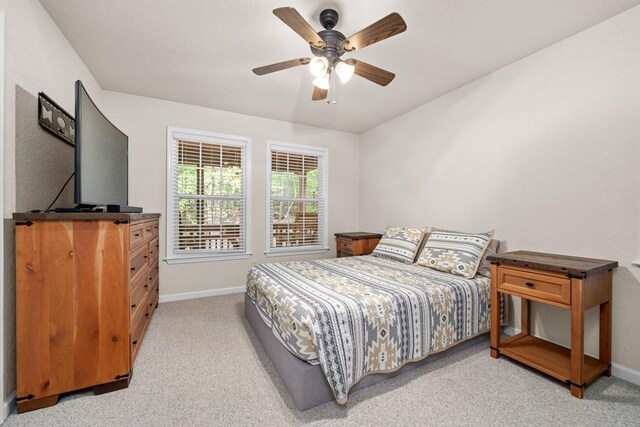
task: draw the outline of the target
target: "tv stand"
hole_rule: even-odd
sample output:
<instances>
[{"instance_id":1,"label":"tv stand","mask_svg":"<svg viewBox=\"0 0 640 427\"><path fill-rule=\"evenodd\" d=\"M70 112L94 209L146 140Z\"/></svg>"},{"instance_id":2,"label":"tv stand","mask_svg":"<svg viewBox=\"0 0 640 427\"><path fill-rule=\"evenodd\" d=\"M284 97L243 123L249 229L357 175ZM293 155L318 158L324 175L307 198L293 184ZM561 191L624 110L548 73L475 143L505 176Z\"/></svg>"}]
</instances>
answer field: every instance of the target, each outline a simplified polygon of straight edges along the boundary
<instances>
[{"instance_id":1,"label":"tv stand","mask_svg":"<svg viewBox=\"0 0 640 427\"><path fill-rule=\"evenodd\" d=\"M137 355L144 342L146 331L157 307L159 294L159 214L104 213L15 213L16 281L16 334L17 406L20 413L57 404L59 395L92 387L95 394L118 390L129 385Z\"/></svg>"}]
</instances>

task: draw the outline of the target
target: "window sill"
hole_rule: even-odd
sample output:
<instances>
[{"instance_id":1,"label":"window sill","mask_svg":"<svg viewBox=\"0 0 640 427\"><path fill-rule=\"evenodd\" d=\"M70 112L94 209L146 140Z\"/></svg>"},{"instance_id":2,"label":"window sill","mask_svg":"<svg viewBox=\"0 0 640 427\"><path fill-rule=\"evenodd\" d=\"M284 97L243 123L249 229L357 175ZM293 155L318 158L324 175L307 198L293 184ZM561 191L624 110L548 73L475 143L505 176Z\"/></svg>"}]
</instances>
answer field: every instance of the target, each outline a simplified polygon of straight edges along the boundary
<instances>
[{"instance_id":1,"label":"window sill","mask_svg":"<svg viewBox=\"0 0 640 427\"><path fill-rule=\"evenodd\" d=\"M168 264L179 264L194 263L211 262L226 261L248 259L253 255L250 253L245 253L243 254L226 255L214 256L210 255L206 256L179 257L167 258L163 260Z\"/></svg>"},{"instance_id":2,"label":"window sill","mask_svg":"<svg viewBox=\"0 0 640 427\"><path fill-rule=\"evenodd\" d=\"M277 250L265 251L265 255L268 257L294 256L301 255L324 254L331 249L327 247L328 248L310 249L297 249Z\"/></svg>"}]
</instances>

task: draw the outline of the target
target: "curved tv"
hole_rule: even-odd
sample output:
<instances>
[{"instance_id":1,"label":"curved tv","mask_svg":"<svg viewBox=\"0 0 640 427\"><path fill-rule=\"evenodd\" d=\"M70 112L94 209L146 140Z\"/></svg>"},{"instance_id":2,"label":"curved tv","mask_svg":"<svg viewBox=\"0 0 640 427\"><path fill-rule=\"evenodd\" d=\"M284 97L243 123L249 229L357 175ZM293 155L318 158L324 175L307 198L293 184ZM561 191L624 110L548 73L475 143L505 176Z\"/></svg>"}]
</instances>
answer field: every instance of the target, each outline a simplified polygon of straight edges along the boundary
<instances>
[{"instance_id":1,"label":"curved tv","mask_svg":"<svg viewBox=\"0 0 640 427\"><path fill-rule=\"evenodd\" d=\"M108 120L95 105L80 81L75 83L75 93L76 97L75 112L75 203L79 205L101 206L106 205L128 205L128 137Z\"/></svg>"}]
</instances>

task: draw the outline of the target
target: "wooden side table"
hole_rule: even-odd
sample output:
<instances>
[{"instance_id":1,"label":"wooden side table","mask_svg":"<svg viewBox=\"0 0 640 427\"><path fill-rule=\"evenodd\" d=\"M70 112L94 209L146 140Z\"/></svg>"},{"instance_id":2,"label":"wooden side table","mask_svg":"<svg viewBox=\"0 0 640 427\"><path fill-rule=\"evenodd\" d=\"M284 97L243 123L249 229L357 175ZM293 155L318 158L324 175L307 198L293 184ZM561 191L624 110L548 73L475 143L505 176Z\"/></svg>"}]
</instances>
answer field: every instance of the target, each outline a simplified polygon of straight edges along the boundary
<instances>
[{"instance_id":1,"label":"wooden side table","mask_svg":"<svg viewBox=\"0 0 640 427\"><path fill-rule=\"evenodd\" d=\"M611 376L611 323L612 271L619 264L615 261L582 258L524 251L514 251L486 257L492 263L490 355L494 358L504 355L545 373L569 384L573 397L582 398L585 386L603 374ZM530 300L570 310L571 314L571 349L566 348L534 336L530 335ZM502 341L500 338L500 293L521 297L521 333ZM584 355L584 312L597 304L600 308L599 359Z\"/></svg>"},{"instance_id":2,"label":"wooden side table","mask_svg":"<svg viewBox=\"0 0 640 427\"><path fill-rule=\"evenodd\" d=\"M337 257L352 256L365 255L369 254L373 251L383 235L377 233L359 232L348 232L344 233L335 233Z\"/></svg>"}]
</instances>

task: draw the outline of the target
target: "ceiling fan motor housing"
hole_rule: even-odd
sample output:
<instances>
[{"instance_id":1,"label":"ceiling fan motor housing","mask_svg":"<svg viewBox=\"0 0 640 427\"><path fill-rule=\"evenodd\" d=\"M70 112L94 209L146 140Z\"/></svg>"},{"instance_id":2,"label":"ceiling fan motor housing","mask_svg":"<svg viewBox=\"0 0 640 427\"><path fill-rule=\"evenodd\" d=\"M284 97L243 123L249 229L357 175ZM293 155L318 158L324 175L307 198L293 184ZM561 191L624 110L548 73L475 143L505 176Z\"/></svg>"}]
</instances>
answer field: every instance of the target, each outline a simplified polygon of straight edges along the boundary
<instances>
[{"instance_id":1,"label":"ceiling fan motor housing","mask_svg":"<svg viewBox=\"0 0 640 427\"><path fill-rule=\"evenodd\" d=\"M345 35L340 32L333 29L339 20L339 16L338 12L332 9L325 9L320 14L320 23L326 29L317 33L321 37L325 44L322 48L318 48L312 45L310 46L312 53L316 56L325 56L331 65L335 64L344 53L345 51L344 46Z\"/></svg>"},{"instance_id":2,"label":"ceiling fan motor housing","mask_svg":"<svg viewBox=\"0 0 640 427\"><path fill-rule=\"evenodd\" d=\"M343 46L343 43L346 38L341 32L334 30L324 30L317 33L325 43L325 47L319 48L312 45L310 46L312 53L316 56L323 56L327 58L332 65L335 62L344 54L345 50Z\"/></svg>"}]
</instances>

